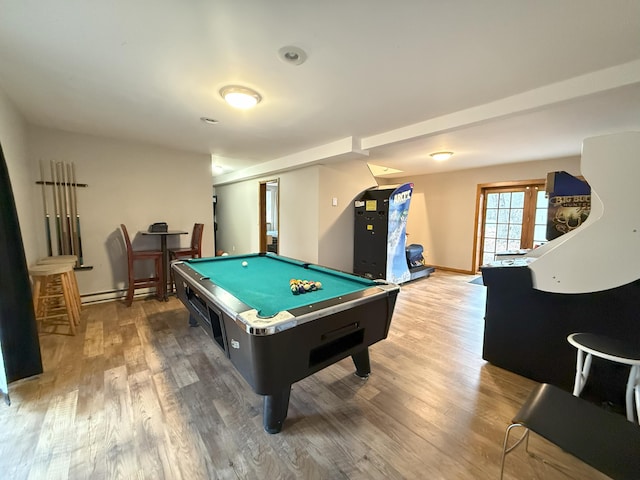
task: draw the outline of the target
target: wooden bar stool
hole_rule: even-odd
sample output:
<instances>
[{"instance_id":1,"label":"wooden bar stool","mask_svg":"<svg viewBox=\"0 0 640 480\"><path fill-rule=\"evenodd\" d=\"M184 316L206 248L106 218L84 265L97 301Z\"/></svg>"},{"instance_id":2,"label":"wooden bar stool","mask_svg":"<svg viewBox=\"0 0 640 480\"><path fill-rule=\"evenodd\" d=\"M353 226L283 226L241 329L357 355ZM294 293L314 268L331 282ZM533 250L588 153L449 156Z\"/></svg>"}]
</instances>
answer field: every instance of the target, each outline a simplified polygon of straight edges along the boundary
<instances>
[{"instance_id":1,"label":"wooden bar stool","mask_svg":"<svg viewBox=\"0 0 640 480\"><path fill-rule=\"evenodd\" d=\"M128 280L128 286L125 299L125 303L128 307L132 305L134 290L138 288L155 287L157 298L162 301L164 298L164 291L166 287L163 283L164 253L160 250L134 250L132 246L126 226L121 224L121 228L125 242L127 254ZM149 260L154 262L154 273L153 277L137 278L134 272L134 262L139 261L145 261Z\"/></svg>"},{"instance_id":2,"label":"wooden bar stool","mask_svg":"<svg viewBox=\"0 0 640 480\"><path fill-rule=\"evenodd\" d=\"M36 313L36 319L41 320L52 318L67 317L72 335L76 335L76 327L80 322L80 313L77 307L77 303L74 297L71 275L74 268L68 264L53 264L51 265L36 265L29 268L29 273L33 281L32 289L34 309Z\"/></svg>"},{"instance_id":3,"label":"wooden bar stool","mask_svg":"<svg viewBox=\"0 0 640 480\"><path fill-rule=\"evenodd\" d=\"M81 298L79 291L77 280L73 267L77 264L77 256L73 255L60 255L47 257L42 258L37 261L37 265L62 265L67 264L72 267L71 278L74 296L77 306L79 313L82 309Z\"/></svg>"},{"instance_id":4,"label":"wooden bar stool","mask_svg":"<svg viewBox=\"0 0 640 480\"><path fill-rule=\"evenodd\" d=\"M618 340L599 335L588 333L574 333L566 337L569 343L577 348L576 374L573 393L574 396L579 396L585 386L589 373L593 356L630 366L630 371L627 382L625 399L626 403L626 414L629 421L634 422L634 395L638 421L640 424L640 344L631 344Z\"/></svg>"}]
</instances>

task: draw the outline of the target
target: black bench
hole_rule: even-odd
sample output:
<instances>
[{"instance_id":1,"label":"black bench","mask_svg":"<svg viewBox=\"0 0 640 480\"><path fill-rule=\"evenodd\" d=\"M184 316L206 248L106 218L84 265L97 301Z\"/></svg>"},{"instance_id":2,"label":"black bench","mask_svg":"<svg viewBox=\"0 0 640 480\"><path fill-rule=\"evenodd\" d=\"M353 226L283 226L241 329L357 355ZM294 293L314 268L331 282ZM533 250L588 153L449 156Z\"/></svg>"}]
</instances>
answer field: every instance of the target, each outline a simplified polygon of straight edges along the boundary
<instances>
[{"instance_id":1,"label":"black bench","mask_svg":"<svg viewBox=\"0 0 640 480\"><path fill-rule=\"evenodd\" d=\"M640 480L640 426L629 421L621 415L608 411L549 384L542 384L535 388L514 418L505 435L501 464L501 479L504 468L505 456L523 441L527 442L529 431L534 432L603 473L615 479ZM514 445L508 448L509 434L512 428L519 426L526 428L525 433Z\"/></svg>"}]
</instances>

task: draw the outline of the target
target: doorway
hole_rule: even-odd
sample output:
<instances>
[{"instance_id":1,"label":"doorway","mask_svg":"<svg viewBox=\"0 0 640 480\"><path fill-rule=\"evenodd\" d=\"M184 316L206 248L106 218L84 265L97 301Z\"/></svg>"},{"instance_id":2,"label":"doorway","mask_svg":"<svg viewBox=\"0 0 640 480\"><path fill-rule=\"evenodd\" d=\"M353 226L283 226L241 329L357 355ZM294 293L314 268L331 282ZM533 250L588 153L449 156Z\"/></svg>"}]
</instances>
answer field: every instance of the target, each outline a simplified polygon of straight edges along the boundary
<instances>
[{"instance_id":1,"label":"doorway","mask_svg":"<svg viewBox=\"0 0 640 480\"><path fill-rule=\"evenodd\" d=\"M266 252L279 253L279 179L263 181L259 183L259 199L260 203L259 207L260 223L260 252Z\"/></svg>"},{"instance_id":2,"label":"doorway","mask_svg":"<svg viewBox=\"0 0 640 480\"><path fill-rule=\"evenodd\" d=\"M543 179L533 181L479 185L478 192L477 230L474 267L477 272L480 265L494 261L496 253L507 252L531 249L546 243L546 233L548 200Z\"/></svg>"}]
</instances>

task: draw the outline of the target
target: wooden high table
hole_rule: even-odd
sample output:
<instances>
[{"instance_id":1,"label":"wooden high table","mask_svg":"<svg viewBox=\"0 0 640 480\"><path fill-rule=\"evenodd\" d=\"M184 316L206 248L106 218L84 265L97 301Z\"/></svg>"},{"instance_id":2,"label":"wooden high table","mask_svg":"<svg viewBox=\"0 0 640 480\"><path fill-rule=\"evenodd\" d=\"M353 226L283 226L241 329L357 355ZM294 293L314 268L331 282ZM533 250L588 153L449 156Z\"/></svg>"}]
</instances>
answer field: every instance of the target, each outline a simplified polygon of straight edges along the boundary
<instances>
[{"instance_id":1,"label":"wooden high table","mask_svg":"<svg viewBox=\"0 0 640 480\"><path fill-rule=\"evenodd\" d=\"M190 233L186 231L176 230L168 230L163 232L159 232L141 231L140 233L143 235L147 235L160 236L161 245L161 249L163 256L163 273L162 273L164 289L164 300L167 301L168 297L167 279L168 275L167 274L169 266L169 258L167 244L167 237L175 235L184 235Z\"/></svg>"}]
</instances>

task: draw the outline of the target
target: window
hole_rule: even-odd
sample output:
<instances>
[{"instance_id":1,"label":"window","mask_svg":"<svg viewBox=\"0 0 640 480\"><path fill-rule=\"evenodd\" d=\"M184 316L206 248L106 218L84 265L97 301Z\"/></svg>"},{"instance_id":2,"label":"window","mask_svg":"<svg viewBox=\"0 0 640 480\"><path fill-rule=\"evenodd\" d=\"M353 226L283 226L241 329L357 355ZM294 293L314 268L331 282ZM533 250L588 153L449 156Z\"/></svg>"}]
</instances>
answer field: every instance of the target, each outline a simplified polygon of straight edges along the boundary
<instances>
[{"instance_id":1,"label":"window","mask_svg":"<svg viewBox=\"0 0 640 480\"><path fill-rule=\"evenodd\" d=\"M479 263L484 264L493 261L497 252L501 252L533 248L546 242L547 210L548 202L543 182L523 185L480 186L479 191L480 196L478 204L481 205L479 219L480 229L478 239Z\"/></svg>"}]
</instances>

